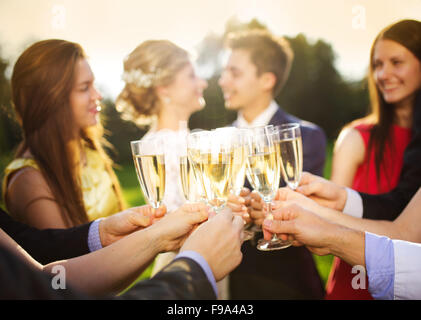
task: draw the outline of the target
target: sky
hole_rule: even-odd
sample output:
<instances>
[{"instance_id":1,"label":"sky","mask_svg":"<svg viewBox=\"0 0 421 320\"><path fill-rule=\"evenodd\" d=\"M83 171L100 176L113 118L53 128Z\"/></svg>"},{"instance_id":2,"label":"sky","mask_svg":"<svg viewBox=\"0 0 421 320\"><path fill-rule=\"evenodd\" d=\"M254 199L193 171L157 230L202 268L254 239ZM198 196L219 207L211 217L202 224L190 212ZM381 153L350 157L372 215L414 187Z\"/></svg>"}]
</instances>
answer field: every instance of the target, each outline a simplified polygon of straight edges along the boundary
<instances>
[{"instance_id":1,"label":"sky","mask_svg":"<svg viewBox=\"0 0 421 320\"><path fill-rule=\"evenodd\" d=\"M121 78L123 67L123 59L141 42L148 39L169 39L193 53L199 42L209 33L222 33L229 18L234 17L244 22L256 18L277 35L294 36L302 32L313 41L323 39L331 44L337 56L336 65L343 76L349 79L359 79L366 73L370 47L377 33L386 26L401 19L408 18L421 20L421 0L257 0L86 0L0 0L0 40L1 56L9 60L12 65L24 48L35 41L50 38L59 38L80 43L87 53L99 87L105 96L115 98L123 86Z\"/></svg>"}]
</instances>

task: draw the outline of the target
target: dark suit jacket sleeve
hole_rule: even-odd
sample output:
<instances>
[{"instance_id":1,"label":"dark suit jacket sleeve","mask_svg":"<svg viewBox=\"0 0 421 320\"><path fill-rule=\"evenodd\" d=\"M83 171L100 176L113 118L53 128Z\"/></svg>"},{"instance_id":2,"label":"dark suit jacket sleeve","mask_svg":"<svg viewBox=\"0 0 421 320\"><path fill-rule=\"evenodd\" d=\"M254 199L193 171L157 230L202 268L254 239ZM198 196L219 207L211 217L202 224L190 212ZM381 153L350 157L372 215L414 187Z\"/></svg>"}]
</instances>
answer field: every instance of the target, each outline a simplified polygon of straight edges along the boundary
<instances>
[{"instance_id":1,"label":"dark suit jacket sleeve","mask_svg":"<svg viewBox=\"0 0 421 320\"><path fill-rule=\"evenodd\" d=\"M72 289L66 283L66 289L62 290L53 290L51 278L42 272L34 269L10 251L2 246L0 246L0 300L7 299L20 299L18 300L28 299L86 299L86 296Z\"/></svg>"},{"instance_id":2,"label":"dark suit jacket sleeve","mask_svg":"<svg viewBox=\"0 0 421 320\"><path fill-rule=\"evenodd\" d=\"M89 253L88 240L88 233L90 224L82 225L78 227L67 229L51 229L41 230L27 226L12 219L7 213L0 209L0 227L36 260L42 264L47 264L54 261L71 258Z\"/></svg>"},{"instance_id":3,"label":"dark suit jacket sleeve","mask_svg":"<svg viewBox=\"0 0 421 320\"><path fill-rule=\"evenodd\" d=\"M326 137L322 129L315 125L304 121L301 128L303 147L303 171L309 172L319 176L323 176L326 152Z\"/></svg>"},{"instance_id":4,"label":"dark suit jacket sleeve","mask_svg":"<svg viewBox=\"0 0 421 320\"><path fill-rule=\"evenodd\" d=\"M191 300L199 299L202 300L212 300L216 298L213 288L202 268L194 260L187 258L177 258L152 278L138 283L132 289L122 296L123 299L174 300L186 299Z\"/></svg>"},{"instance_id":5,"label":"dark suit jacket sleeve","mask_svg":"<svg viewBox=\"0 0 421 320\"><path fill-rule=\"evenodd\" d=\"M410 143L407 147L404 154L404 161L400 178L397 187L388 193L380 195L370 195L361 193L364 208L363 217L370 219L393 220L399 216L411 199L421 186L421 91L419 91L415 103L413 117L413 135Z\"/></svg>"},{"instance_id":6,"label":"dark suit jacket sleeve","mask_svg":"<svg viewBox=\"0 0 421 320\"><path fill-rule=\"evenodd\" d=\"M122 296L117 299L146 299L150 300L167 299L215 299L216 297L210 284L200 266L192 260L187 258L181 258L175 260L166 267L153 278L141 282L136 285L128 292ZM66 289L53 290L51 278L38 270L34 269L9 250L0 245L0 300L5 299L90 299L95 297L90 297L75 290L66 283ZM115 297L96 297L97 298L105 298L110 299Z\"/></svg>"}]
</instances>

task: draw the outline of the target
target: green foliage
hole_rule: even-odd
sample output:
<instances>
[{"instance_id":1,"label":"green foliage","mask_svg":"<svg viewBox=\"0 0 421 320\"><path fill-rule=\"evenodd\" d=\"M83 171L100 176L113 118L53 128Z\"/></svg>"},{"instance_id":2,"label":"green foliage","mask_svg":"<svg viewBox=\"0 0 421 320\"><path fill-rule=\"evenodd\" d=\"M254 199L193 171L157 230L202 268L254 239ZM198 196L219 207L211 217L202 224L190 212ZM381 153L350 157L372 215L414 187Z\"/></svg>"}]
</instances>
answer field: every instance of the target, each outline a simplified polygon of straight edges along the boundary
<instances>
[{"instance_id":1,"label":"green foliage","mask_svg":"<svg viewBox=\"0 0 421 320\"><path fill-rule=\"evenodd\" d=\"M276 100L287 111L306 120L317 124L323 128L329 138L335 138L344 125L366 114L368 103L368 96L365 80L350 82L345 81L334 66L335 55L331 45L321 40L311 45L302 33L293 38L287 38L294 52L294 60L288 81Z\"/></svg>"},{"instance_id":2,"label":"green foliage","mask_svg":"<svg viewBox=\"0 0 421 320\"><path fill-rule=\"evenodd\" d=\"M295 37L287 37L294 52L294 59L288 81L276 100L288 112L305 120L313 122L322 127L329 138L334 139L344 125L367 114L368 98L366 80L354 81L346 81L337 70L335 66L335 54L331 45L322 40L318 40L314 43L310 43L304 34L300 34ZM191 117L190 127L207 129L226 125L235 119L235 113L227 110L223 107L223 96L217 82L222 70L224 39L229 32L255 28L266 29L265 25L255 19L247 23L243 23L231 18L227 23L225 32L221 35L211 34L205 37L198 47L199 52L198 69L210 75L209 85L204 94L207 105L204 109Z\"/></svg>"}]
</instances>

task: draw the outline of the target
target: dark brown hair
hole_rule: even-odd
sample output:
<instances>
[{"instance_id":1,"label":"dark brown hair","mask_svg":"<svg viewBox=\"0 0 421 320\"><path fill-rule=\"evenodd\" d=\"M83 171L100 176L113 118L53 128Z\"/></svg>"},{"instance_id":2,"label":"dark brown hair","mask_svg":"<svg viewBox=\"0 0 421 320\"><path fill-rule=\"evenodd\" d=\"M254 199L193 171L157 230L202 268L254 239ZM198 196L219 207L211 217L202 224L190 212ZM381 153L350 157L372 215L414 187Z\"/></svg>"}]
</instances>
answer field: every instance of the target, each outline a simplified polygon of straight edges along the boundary
<instances>
[{"instance_id":1,"label":"dark brown hair","mask_svg":"<svg viewBox=\"0 0 421 320\"><path fill-rule=\"evenodd\" d=\"M257 69L258 75L267 72L273 73L276 77L276 82L272 92L274 97L278 95L288 78L293 60L293 52L288 41L284 38L275 36L266 30L258 29L252 29L228 34L226 42L227 47L233 50L238 49L243 49L249 51L251 60Z\"/></svg>"},{"instance_id":2,"label":"dark brown hair","mask_svg":"<svg viewBox=\"0 0 421 320\"><path fill-rule=\"evenodd\" d=\"M28 148L37 163L54 196L54 200L59 204L63 218L67 226L78 225L87 222L88 218L84 205L80 177L80 145L85 144L89 147L99 152L111 177L122 209L123 205L119 184L111 167L111 161L105 153L99 141L102 136L102 127L88 128L81 132L82 141L77 141L74 136L75 123L70 102L70 94L74 86L76 65L79 60L87 57L79 44L62 40L53 39L37 42L25 50L18 59L14 67L11 82L13 103L20 123L23 130L23 140L17 152L17 157L21 156Z\"/></svg>"}]
</instances>

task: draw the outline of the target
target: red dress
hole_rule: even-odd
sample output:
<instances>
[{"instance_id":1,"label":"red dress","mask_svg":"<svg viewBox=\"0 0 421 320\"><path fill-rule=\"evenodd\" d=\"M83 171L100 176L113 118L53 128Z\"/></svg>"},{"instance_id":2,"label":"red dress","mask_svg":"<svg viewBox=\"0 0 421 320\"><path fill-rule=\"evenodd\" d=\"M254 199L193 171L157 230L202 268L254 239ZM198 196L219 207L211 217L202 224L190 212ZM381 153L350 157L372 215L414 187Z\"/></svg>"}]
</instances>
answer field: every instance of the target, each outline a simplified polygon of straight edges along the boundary
<instances>
[{"instance_id":1,"label":"red dress","mask_svg":"<svg viewBox=\"0 0 421 320\"><path fill-rule=\"evenodd\" d=\"M381 194L389 191L397 185L403 163L403 155L406 147L410 141L411 137L411 129L400 127L394 124L391 129L391 136L394 139L392 145L389 140L385 147L384 155L381 166L379 184L377 181L375 158L373 148L370 154L366 154L366 160L358 167L353 181L352 188L357 191L372 194ZM352 289L352 280L358 273L352 273L352 267L348 264L335 256L326 288L326 294L325 299L330 300L369 300L373 299L367 289ZM372 125L361 124L354 127L361 134L367 151ZM366 288L368 288L368 280L366 276Z\"/></svg>"}]
</instances>

